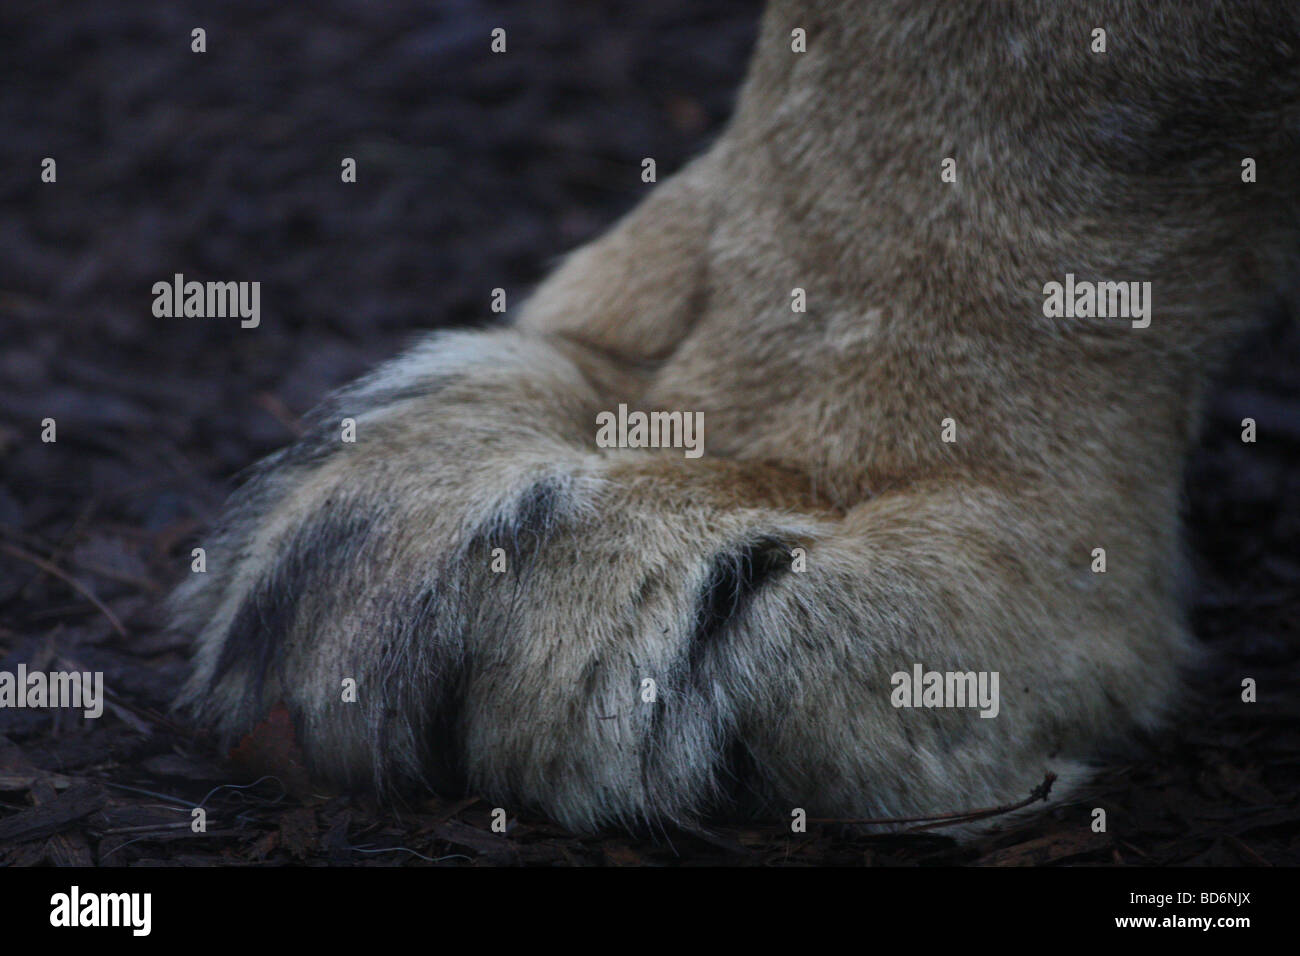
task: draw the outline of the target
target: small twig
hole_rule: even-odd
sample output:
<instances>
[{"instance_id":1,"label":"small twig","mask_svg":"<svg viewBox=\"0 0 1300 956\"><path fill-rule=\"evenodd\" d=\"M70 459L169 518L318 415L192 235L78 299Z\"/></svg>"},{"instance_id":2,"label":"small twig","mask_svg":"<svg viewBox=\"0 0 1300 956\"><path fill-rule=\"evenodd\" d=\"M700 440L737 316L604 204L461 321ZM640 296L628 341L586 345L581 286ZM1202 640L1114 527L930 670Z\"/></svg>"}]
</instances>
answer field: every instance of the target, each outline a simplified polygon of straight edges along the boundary
<instances>
[{"instance_id":1,"label":"small twig","mask_svg":"<svg viewBox=\"0 0 1300 956\"><path fill-rule=\"evenodd\" d=\"M163 727L176 734L192 738L203 735L203 731L182 725L159 713L150 708L130 703L120 696L105 688L104 695L109 702L133 714L140 719Z\"/></svg>"},{"instance_id":2,"label":"small twig","mask_svg":"<svg viewBox=\"0 0 1300 956\"><path fill-rule=\"evenodd\" d=\"M73 558L80 569L102 578L131 586L144 591L155 593L161 590L161 585L152 580L135 575L116 571L80 558Z\"/></svg>"},{"instance_id":3,"label":"small twig","mask_svg":"<svg viewBox=\"0 0 1300 956\"><path fill-rule=\"evenodd\" d=\"M1225 839L1240 851L1250 858L1257 866L1271 867L1273 864L1252 848L1236 836L1231 834L1226 834Z\"/></svg>"},{"instance_id":4,"label":"small twig","mask_svg":"<svg viewBox=\"0 0 1300 956\"><path fill-rule=\"evenodd\" d=\"M255 396L254 401L274 418L295 438L301 438L305 433L305 429L301 422L276 395L269 392L260 392Z\"/></svg>"},{"instance_id":5,"label":"small twig","mask_svg":"<svg viewBox=\"0 0 1300 956\"><path fill-rule=\"evenodd\" d=\"M406 852L428 862L437 863L454 859L462 859L472 863L472 858L462 854L452 854L436 858L431 857L407 847L366 848L359 846L347 846L345 849L361 853L373 853Z\"/></svg>"},{"instance_id":6,"label":"small twig","mask_svg":"<svg viewBox=\"0 0 1300 956\"><path fill-rule=\"evenodd\" d=\"M106 786L150 796L180 804L193 808L200 805L171 795L143 789L121 784L106 780L98 781Z\"/></svg>"},{"instance_id":7,"label":"small twig","mask_svg":"<svg viewBox=\"0 0 1300 956\"><path fill-rule=\"evenodd\" d=\"M189 828L193 825L190 821L180 821L175 823L143 825L139 826L111 828L101 831L102 836L119 835L134 833L148 833Z\"/></svg>"},{"instance_id":8,"label":"small twig","mask_svg":"<svg viewBox=\"0 0 1300 956\"><path fill-rule=\"evenodd\" d=\"M1117 841L1119 845L1145 860L1149 860L1151 859L1149 855L1130 843L1121 840Z\"/></svg>"},{"instance_id":9,"label":"small twig","mask_svg":"<svg viewBox=\"0 0 1300 956\"><path fill-rule=\"evenodd\" d=\"M267 800L263 801L272 805L280 803L284 799L288 792L280 778L273 775L263 775L251 783L243 785L233 784L224 784L214 787L203 797L198 806L202 806L215 794L222 790L245 791L258 786L264 781L273 780L281 786L281 794L274 800ZM242 797L243 793L237 794Z\"/></svg>"},{"instance_id":10,"label":"small twig","mask_svg":"<svg viewBox=\"0 0 1300 956\"><path fill-rule=\"evenodd\" d=\"M113 854L127 846L147 839L147 837L138 837L133 839L124 841L106 853L105 853L100 857L101 862Z\"/></svg>"},{"instance_id":11,"label":"small twig","mask_svg":"<svg viewBox=\"0 0 1300 956\"><path fill-rule=\"evenodd\" d=\"M0 542L0 550L32 565L66 583L88 600L102 613L121 636L127 637L128 633L116 615L88 588L51 563L22 549L7 543Z\"/></svg>"},{"instance_id":12,"label":"small twig","mask_svg":"<svg viewBox=\"0 0 1300 956\"><path fill-rule=\"evenodd\" d=\"M910 829L909 833L973 821L1018 810L1037 802L1046 800L1056 779L1056 774L1048 772L1041 783L1024 800L996 807L936 815L905 818L897 817L847 819L829 818L810 818L808 822L822 824L849 825L892 825L918 823L924 824Z\"/></svg>"}]
</instances>

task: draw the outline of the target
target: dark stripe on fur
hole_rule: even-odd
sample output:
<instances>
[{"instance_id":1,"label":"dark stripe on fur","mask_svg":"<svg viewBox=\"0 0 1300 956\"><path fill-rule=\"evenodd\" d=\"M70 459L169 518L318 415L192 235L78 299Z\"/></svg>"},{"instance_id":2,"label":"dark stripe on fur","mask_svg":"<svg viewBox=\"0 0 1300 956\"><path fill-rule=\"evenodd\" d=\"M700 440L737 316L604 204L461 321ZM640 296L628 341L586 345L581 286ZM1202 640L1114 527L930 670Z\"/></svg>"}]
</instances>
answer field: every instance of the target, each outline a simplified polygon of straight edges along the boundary
<instances>
[{"instance_id":1,"label":"dark stripe on fur","mask_svg":"<svg viewBox=\"0 0 1300 956\"><path fill-rule=\"evenodd\" d=\"M728 738L722 749L722 759L717 773L719 795L715 803L707 808L703 814L706 819L714 813L730 816L756 817L770 807L770 796L758 786L762 778L755 760L747 745L734 732Z\"/></svg>"},{"instance_id":2,"label":"dark stripe on fur","mask_svg":"<svg viewBox=\"0 0 1300 956\"><path fill-rule=\"evenodd\" d=\"M557 479L547 478L533 483L518 499L512 511L499 515L486 531L485 537L489 548L504 547L510 565L525 561L540 549L556 528L566 493Z\"/></svg>"},{"instance_id":3,"label":"dark stripe on fur","mask_svg":"<svg viewBox=\"0 0 1300 956\"><path fill-rule=\"evenodd\" d=\"M339 517L327 506L303 524L288 543L281 546L279 556L272 570L254 585L234 616L214 672L214 683L237 670L253 675L253 700L260 699L267 675L278 665L286 643L299 617L300 603L308 594L318 611L322 602L329 603L327 595L342 582L341 572L355 559L357 551L368 537L371 521L366 517Z\"/></svg>"},{"instance_id":4,"label":"dark stripe on fur","mask_svg":"<svg viewBox=\"0 0 1300 956\"><path fill-rule=\"evenodd\" d=\"M697 601L696 620L688 652L691 669L695 670L707 649L713 644L728 621L742 613L752 597L765 582L791 569L791 548L775 538L763 537L734 550L716 555Z\"/></svg>"},{"instance_id":5,"label":"dark stripe on fur","mask_svg":"<svg viewBox=\"0 0 1300 956\"><path fill-rule=\"evenodd\" d=\"M669 685L684 687L687 698L677 703L685 708L710 707L715 691L718 644L730 622L742 614L760 587L791 569L791 546L773 537L764 536L715 555L696 600L694 621L686 651L667 677ZM757 806L762 798L751 788L758 777L747 748L730 727L718 744L716 781L718 788L709 800L706 812ZM651 745L643 770L654 778L660 773L658 757L672 744L674 713L657 707L652 711L649 732Z\"/></svg>"},{"instance_id":6,"label":"dark stripe on fur","mask_svg":"<svg viewBox=\"0 0 1300 956\"><path fill-rule=\"evenodd\" d=\"M440 633L439 628L464 622L460 614L448 613L447 596L442 588L434 588L422 597L404 637L415 648L417 667L431 669L434 676L427 686L433 687L431 696L422 703L425 708L425 722L422 727L423 751L420 762L422 782L436 793L457 797L465 792L467 781L462 715L465 704L465 679L464 650L459 639Z\"/></svg>"}]
</instances>

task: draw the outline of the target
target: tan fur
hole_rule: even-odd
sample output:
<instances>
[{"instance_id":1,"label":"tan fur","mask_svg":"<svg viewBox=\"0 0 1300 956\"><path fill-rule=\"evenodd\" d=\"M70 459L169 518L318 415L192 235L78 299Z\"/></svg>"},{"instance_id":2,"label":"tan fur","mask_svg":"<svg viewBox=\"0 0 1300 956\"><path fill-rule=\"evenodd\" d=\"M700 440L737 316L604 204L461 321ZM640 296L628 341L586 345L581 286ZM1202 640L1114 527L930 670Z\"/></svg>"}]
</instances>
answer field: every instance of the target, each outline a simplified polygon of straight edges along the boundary
<instances>
[{"instance_id":1,"label":"tan fur","mask_svg":"<svg viewBox=\"0 0 1300 956\"><path fill-rule=\"evenodd\" d=\"M269 463L237 496L209 551L209 572L187 581L174 600L178 624L199 638L185 703L232 735L285 699L317 773L340 782L468 787L503 805L531 805L576 828L645 820L685 822L741 799L773 817L938 814L1017 800L1053 770L1065 798L1100 745L1161 722L1180 699L1179 668L1195 657L1178 596L1180 477L1208 377L1268 298L1289 292L1296 273L1300 109L1300 16L1293 5L1252 0L1173 2L773 2L733 121L710 151L661 186L605 237L573 254L505 329L437 335L317 410L310 437ZM618 405L705 413L705 454L596 447L595 416ZM1045 319L1042 287L1070 272L1089 280L1151 281L1154 306L1149 329L1114 319ZM890 675L912 668L1001 673L1001 713L892 707ZM338 442L340 420L357 419L357 444ZM489 570L494 546L510 553L507 574ZM340 702L340 681L357 679L359 702ZM1089 52L1090 31L1107 29L1107 53ZM1244 156L1258 161L1259 182L1240 181ZM721 618L700 611L724 583ZM791 52L793 28L807 30L807 53ZM940 181L943 158L956 159L957 183ZM806 572L786 567L796 546L806 550ZM807 313L790 309L794 287L807 290ZM1089 568L1096 547L1107 550L1107 573ZM659 687L654 704L639 697L646 676ZM940 441L948 417L958 441Z\"/></svg>"}]
</instances>

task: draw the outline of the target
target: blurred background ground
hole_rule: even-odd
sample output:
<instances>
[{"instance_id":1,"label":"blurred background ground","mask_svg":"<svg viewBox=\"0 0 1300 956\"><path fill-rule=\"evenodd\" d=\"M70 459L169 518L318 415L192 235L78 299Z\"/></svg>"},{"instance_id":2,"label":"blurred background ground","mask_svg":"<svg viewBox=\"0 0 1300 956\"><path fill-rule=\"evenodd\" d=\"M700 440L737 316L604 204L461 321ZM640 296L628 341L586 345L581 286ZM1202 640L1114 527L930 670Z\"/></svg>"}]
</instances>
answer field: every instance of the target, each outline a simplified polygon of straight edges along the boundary
<instances>
[{"instance_id":1,"label":"blurred background ground","mask_svg":"<svg viewBox=\"0 0 1300 956\"><path fill-rule=\"evenodd\" d=\"M156 600L188 567L189 550L244 466L293 437L296 419L327 391L395 352L419 330L486 321L491 288L503 286L515 303L561 254L594 235L643 195L638 163L654 155L663 177L705 147L726 117L754 35L759 4L745 0L540 0L285 4L143 0L117 4L10 0L0 8L0 643L0 668L103 670L111 699L104 718L88 722L68 711L0 710L0 862L106 864L338 863L731 864L1295 864L1300 862L1300 732L1296 640L1300 624L1300 333L1285 314L1242 353L1214 403L1204 444L1189 471L1188 513L1197 574L1192 590L1196 628L1216 662L1196 683L1192 717L1141 755L1112 764L1087 799L961 848L939 835L866 837L819 825L793 836L784 821L691 834L573 836L525 815L503 836L488 829L489 806L471 799L382 808L358 798L289 794L279 780L256 783L208 740L165 714L184 669L186 647L160 629ZM153 318L151 285L180 271L188 278L262 282L262 326L244 332L235 320ZM1242 445L1238 424L1247 414L1259 420L1260 443ZM1108 808L1108 833L1086 828L1091 806ZM209 810L208 834L190 832L190 808ZM1259 704L1240 703L1240 680L1259 681ZM505 27L509 53L488 54L488 35ZM357 158L358 183L340 183L341 157ZM57 159L57 185L38 181L43 157ZM189 52L192 28L206 28L208 53ZM56 418L58 443L41 443L40 421Z\"/></svg>"}]
</instances>

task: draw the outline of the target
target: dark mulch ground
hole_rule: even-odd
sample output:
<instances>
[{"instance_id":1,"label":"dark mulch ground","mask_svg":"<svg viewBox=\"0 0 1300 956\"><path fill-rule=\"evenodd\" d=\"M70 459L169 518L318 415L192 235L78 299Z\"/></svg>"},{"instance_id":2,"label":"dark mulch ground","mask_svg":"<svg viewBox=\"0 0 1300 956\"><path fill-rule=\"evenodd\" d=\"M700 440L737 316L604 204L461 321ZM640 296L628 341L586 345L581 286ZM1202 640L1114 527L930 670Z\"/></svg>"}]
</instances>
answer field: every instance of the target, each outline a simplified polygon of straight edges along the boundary
<instances>
[{"instance_id":1,"label":"dark mulch ground","mask_svg":"<svg viewBox=\"0 0 1300 956\"><path fill-rule=\"evenodd\" d=\"M278 781L252 782L205 738L164 715L185 666L185 647L161 630L155 599L185 570L194 536L217 510L235 472L292 437L296 420L322 393L396 351L415 330L483 321L493 286L521 296L562 252L591 236L640 197L639 159L652 154L664 175L701 148L725 117L753 35L757 5L743 0L362 2L315 5L143 0L130 4L12 0L0 8L0 118L0 668L103 670L112 705L101 720L85 721L67 711L0 710L0 862L125 864L512 862L541 864L1300 863L1300 702L1295 695L1300 617L1300 336L1284 320L1248 349L1216 402L1205 444L1190 472L1189 509L1199 572L1194 588L1196 628L1217 655L1190 719L1141 758L1112 766L1088 800L963 848L935 834L873 839L818 826L793 836L783 822L690 835L573 837L537 819L517 819L506 836L491 832L484 803L432 801L395 810L354 798L294 796ZM264 323L254 333L232 321L152 318L150 286L178 271L191 278L262 281ZM1247 414L1259 419L1261 442L1243 446L1234 424ZM1109 832L1095 835L1084 824L1093 805L1108 808ZM508 55L486 53L492 27L508 28ZM210 814L206 836L190 832L190 809L201 803ZM359 183L339 183L341 156L358 159ZM1260 703L1239 702L1241 677L1259 680ZM38 182L42 157L57 159L57 185ZM209 53L191 54L189 31L206 27ZM56 418L58 443L41 443L40 421Z\"/></svg>"}]
</instances>

